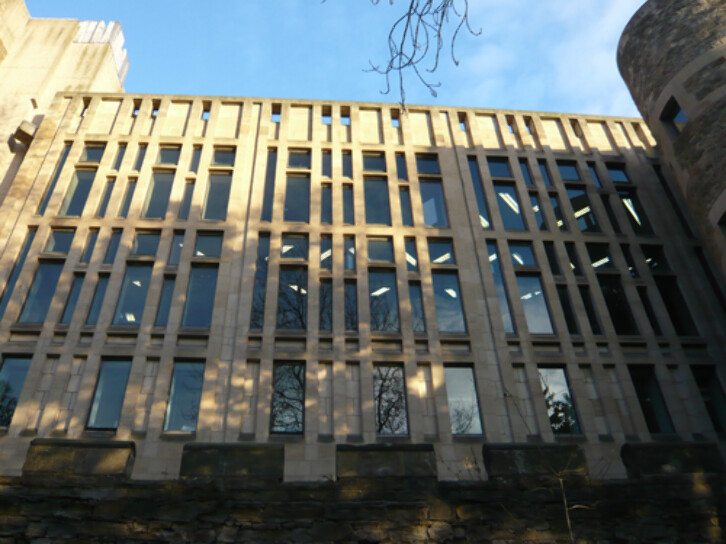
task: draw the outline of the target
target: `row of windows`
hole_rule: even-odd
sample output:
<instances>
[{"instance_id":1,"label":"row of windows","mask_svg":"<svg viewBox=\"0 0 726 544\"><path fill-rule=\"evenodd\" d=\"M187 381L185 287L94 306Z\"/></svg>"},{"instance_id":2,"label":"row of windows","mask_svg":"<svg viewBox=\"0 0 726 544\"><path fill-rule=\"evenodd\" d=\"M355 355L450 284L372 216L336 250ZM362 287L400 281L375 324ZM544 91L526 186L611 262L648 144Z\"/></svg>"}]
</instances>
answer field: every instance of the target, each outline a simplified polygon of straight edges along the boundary
<instances>
[{"instance_id":1,"label":"row of windows","mask_svg":"<svg viewBox=\"0 0 726 544\"><path fill-rule=\"evenodd\" d=\"M303 433L305 417L305 363L294 361L274 362L269 430L273 433ZM373 394L377 435L409 435L409 425L404 372L402 364L375 364L373 375ZM204 363L197 361L176 361L174 365L163 431L192 432L196 429L205 369ZM132 361L124 359L103 359L86 424L88 430L114 430L118 428ZM455 435L482 435L483 428L473 367L465 365L444 365L451 431ZM544 401L553 433L557 435L582 434L582 429L565 367L540 365L538 371ZM630 376L649 432L671 434L675 431L652 365L628 365ZM10 424L30 366L30 357L5 356L0 371L0 428ZM726 432L726 398L713 366L694 365L690 367L695 382L715 430L720 433Z\"/></svg>"}]
</instances>

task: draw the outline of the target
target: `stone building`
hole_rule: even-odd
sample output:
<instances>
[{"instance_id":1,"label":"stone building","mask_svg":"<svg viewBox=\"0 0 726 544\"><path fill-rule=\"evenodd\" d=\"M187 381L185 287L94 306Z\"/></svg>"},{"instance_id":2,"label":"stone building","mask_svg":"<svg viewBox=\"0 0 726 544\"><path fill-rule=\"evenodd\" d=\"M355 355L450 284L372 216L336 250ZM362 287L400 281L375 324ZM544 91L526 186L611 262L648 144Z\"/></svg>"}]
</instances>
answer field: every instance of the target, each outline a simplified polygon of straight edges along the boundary
<instances>
[{"instance_id":1,"label":"stone building","mask_svg":"<svg viewBox=\"0 0 726 544\"><path fill-rule=\"evenodd\" d=\"M271 501L279 501L279 482L377 482L379 492L402 480L506 483L514 478L575 476L610 482L645 476L720 472L726 413L723 379L725 308L691 217L644 121L633 118L412 105L405 114L392 104L200 96L136 95L105 89L66 89L61 85L28 144L0 211L0 380L5 386L0 408L0 472L9 488L60 478L114 477L124 482L158 482L159 488L143 487L146 500L168 500L173 489L158 481L217 481L229 486L268 482ZM661 488L637 486L624 495L660 501ZM710 506L698 510L698 521L719 519ZM402 509L412 512L415 499L401 492ZM698 530L717 540L722 535L717 525ZM179 488L202 501L210 499L196 488ZM424 534L431 539L431 511Z\"/></svg>"}]
</instances>

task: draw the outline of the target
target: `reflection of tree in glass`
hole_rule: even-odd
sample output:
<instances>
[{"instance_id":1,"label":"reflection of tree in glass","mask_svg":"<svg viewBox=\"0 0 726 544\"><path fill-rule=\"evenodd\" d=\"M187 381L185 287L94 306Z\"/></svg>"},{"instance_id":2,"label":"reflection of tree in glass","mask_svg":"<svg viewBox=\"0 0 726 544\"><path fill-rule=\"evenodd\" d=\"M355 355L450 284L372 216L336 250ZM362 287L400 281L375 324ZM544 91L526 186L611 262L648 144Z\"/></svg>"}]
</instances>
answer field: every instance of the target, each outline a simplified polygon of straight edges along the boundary
<instances>
[{"instance_id":1,"label":"reflection of tree in glass","mask_svg":"<svg viewBox=\"0 0 726 544\"><path fill-rule=\"evenodd\" d=\"M574 406L569 392L563 394L558 398L557 392L551 391L545 384L543 393L544 392L545 401L552 429L555 434L576 434L580 432L579 425L575 416Z\"/></svg>"},{"instance_id":2,"label":"reflection of tree in glass","mask_svg":"<svg viewBox=\"0 0 726 544\"><path fill-rule=\"evenodd\" d=\"M376 413L376 432L379 434L404 435L408 434L404 375L402 366L376 366L374 374L374 393Z\"/></svg>"},{"instance_id":3,"label":"reflection of tree in glass","mask_svg":"<svg viewBox=\"0 0 726 544\"><path fill-rule=\"evenodd\" d=\"M452 429L452 434L470 434L472 431L472 425L477 417L478 420L478 412L475 398L468 402L460 401L452 402L450 414Z\"/></svg>"},{"instance_id":4,"label":"reflection of tree in glass","mask_svg":"<svg viewBox=\"0 0 726 544\"><path fill-rule=\"evenodd\" d=\"M12 393L12 386L6 381L0 381L0 391L3 391L0 395L0 426L6 427L10 425L17 403L17 396Z\"/></svg>"},{"instance_id":5,"label":"reflection of tree in glass","mask_svg":"<svg viewBox=\"0 0 726 544\"><path fill-rule=\"evenodd\" d=\"M263 325L268 265L268 257L265 252L260 251L257 259L253 293L253 298L250 322L250 329L262 329ZM265 240L268 245L270 240Z\"/></svg>"},{"instance_id":6,"label":"reflection of tree in glass","mask_svg":"<svg viewBox=\"0 0 726 544\"><path fill-rule=\"evenodd\" d=\"M273 392L271 412L271 432L278 433L302 433L304 428L304 399L305 365L297 363L285 363L281 364L275 364L273 374Z\"/></svg>"},{"instance_id":7,"label":"reflection of tree in glass","mask_svg":"<svg viewBox=\"0 0 726 544\"><path fill-rule=\"evenodd\" d=\"M319 299L320 317L319 330L324 331L332 331L332 282L329 280L323 280L320 284Z\"/></svg>"},{"instance_id":8,"label":"reflection of tree in glass","mask_svg":"<svg viewBox=\"0 0 726 544\"><path fill-rule=\"evenodd\" d=\"M302 267L286 267L280 269L280 281L278 293L277 327L280 329L307 329L307 269Z\"/></svg>"},{"instance_id":9,"label":"reflection of tree in glass","mask_svg":"<svg viewBox=\"0 0 726 544\"><path fill-rule=\"evenodd\" d=\"M185 404L181 409L181 414L186 427L189 426L194 430L197 424L200 404L201 393L204 377L204 364L194 364L192 368L188 368L180 375L181 387L183 391L182 395L186 400ZM193 365L184 365L190 367Z\"/></svg>"},{"instance_id":10,"label":"reflection of tree in glass","mask_svg":"<svg viewBox=\"0 0 726 544\"><path fill-rule=\"evenodd\" d=\"M345 330L352 331L358 331L358 318L357 295L357 288L355 283L351 282L346 282L345 288L344 305L344 310Z\"/></svg>"}]
</instances>

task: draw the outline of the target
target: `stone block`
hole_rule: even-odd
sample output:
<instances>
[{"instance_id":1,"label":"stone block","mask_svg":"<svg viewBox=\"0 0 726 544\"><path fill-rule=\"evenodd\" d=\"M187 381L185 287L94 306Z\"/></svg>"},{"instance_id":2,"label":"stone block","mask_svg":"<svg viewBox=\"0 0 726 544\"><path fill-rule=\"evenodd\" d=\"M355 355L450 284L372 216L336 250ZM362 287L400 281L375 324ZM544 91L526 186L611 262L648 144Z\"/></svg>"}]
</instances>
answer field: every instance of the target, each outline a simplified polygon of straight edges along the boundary
<instances>
[{"instance_id":1,"label":"stone block","mask_svg":"<svg viewBox=\"0 0 726 544\"><path fill-rule=\"evenodd\" d=\"M52 439L35 439L31 443L23 468L23 476L38 476L51 475L61 477L107 476L126 477L130 476L131 471L135 457L135 442L121 441L74 440Z\"/></svg>"},{"instance_id":2,"label":"stone block","mask_svg":"<svg viewBox=\"0 0 726 544\"><path fill-rule=\"evenodd\" d=\"M724 463L716 444L696 443L692 444L680 443L659 443L637 444L627 443L621 449L621 457L630 477L638 477L662 474L675 474L713 472L724 473Z\"/></svg>"},{"instance_id":3,"label":"stone block","mask_svg":"<svg viewBox=\"0 0 726 544\"><path fill-rule=\"evenodd\" d=\"M587 475L586 461L584 454L579 446L575 445L545 444L508 444L504 445L483 445L483 455L485 467L490 478L526 476L551 476L562 475L573 476L578 475L583 476Z\"/></svg>"},{"instance_id":4,"label":"stone block","mask_svg":"<svg viewBox=\"0 0 726 544\"><path fill-rule=\"evenodd\" d=\"M184 478L217 478L258 479L282 481L284 466L284 444L263 445L255 444L196 444L185 444L182 456L180 476Z\"/></svg>"},{"instance_id":5,"label":"stone block","mask_svg":"<svg viewBox=\"0 0 726 544\"><path fill-rule=\"evenodd\" d=\"M337 464L337 478L367 478L390 477L404 477L417 478L426 477L435 478L437 474L436 467L436 461L433 446L429 444L378 444L357 446L341 444L337 446L336 464Z\"/></svg>"}]
</instances>

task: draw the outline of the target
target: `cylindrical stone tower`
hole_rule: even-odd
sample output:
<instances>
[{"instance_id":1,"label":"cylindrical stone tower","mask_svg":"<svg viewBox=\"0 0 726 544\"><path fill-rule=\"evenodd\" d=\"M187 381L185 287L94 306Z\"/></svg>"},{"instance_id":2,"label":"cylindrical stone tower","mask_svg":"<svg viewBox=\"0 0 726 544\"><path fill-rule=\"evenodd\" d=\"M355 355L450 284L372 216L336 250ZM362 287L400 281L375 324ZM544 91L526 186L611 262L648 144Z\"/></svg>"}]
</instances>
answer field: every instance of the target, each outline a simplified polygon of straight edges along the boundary
<instances>
[{"instance_id":1,"label":"cylindrical stone tower","mask_svg":"<svg viewBox=\"0 0 726 544\"><path fill-rule=\"evenodd\" d=\"M618 47L618 66L636 104L659 144L663 156L674 172L688 206L713 259L719 266L722 279L726 278L726 0L648 0L636 13L625 28Z\"/></svg>"}]
</instances>

